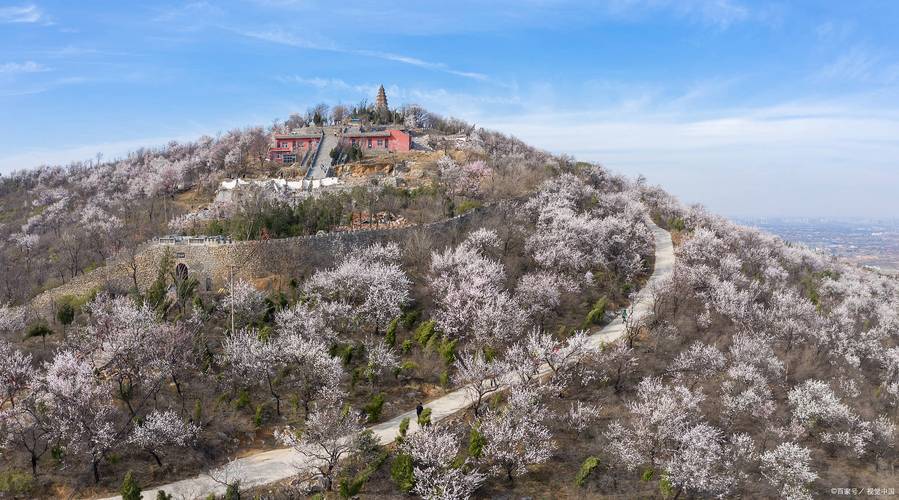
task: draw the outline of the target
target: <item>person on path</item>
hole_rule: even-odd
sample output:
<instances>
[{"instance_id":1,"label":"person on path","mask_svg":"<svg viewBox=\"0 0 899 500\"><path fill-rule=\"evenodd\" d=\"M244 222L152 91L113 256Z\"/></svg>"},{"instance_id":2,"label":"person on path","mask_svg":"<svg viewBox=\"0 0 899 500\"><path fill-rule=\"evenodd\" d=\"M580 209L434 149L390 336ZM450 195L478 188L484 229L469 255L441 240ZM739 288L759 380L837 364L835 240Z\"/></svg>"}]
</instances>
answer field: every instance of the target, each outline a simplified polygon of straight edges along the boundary
<instances>
[{"instance_id":1,"label":"person on path","mask_svg":"<svg viewBox=\"0 0 899 500\"><path fill-rule=\"evenodd\" d=\"M421 402L418 402L417 406L416 407L416 412L417 418L420 418L424 408Z\"/></svg>"}]
</instances>

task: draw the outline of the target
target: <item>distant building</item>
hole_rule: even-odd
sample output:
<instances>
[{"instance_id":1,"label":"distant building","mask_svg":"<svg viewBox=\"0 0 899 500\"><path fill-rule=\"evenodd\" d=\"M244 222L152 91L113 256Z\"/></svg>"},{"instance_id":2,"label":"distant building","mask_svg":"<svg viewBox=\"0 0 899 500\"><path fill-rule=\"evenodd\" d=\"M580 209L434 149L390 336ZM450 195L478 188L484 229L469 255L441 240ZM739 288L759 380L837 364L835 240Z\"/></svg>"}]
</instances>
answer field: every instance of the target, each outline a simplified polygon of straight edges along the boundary
<instances>
[{"instance_id":1,"label":"distant building","mask_svg":"<svg viewBox=\"0 0 899 500\"><path fill-rule=\"evenodd\" d=\"M270 148L269 159L275 162L287 165L299 162L303 163L314 156L320 145L326 132L321 131L300 131L284 134L273 134L272 144ZM402 129L368 130L360 128L348 128L340 132L327 132L329 134L337 134L341 140L351 145L356 145L363 151L395 151L399 152L410 151L412 147L411 135ZM331 150L320 153L329 154Z\"/></svg>"},{"instance_id":2,"label":"distant building","mask_svg":"<svg viewBox=\"0 0 899 500\"><path fill-rule=\"evenodd\" d=\"M400 128L374 129L369 130L359 127L350 127L338 132L335 128L326 129L309 129L297 130L281 134L273 134L269 155L270 160L282 164L305 163L312 160L314 156L323 143L325 134L338 136L340 140L351 145L357 145L361 150L382 151L410 151L412 147L412 142L410 134ZM382 84L377 92L375 108L385 113L389 112L387 96ZM329 150L320 152L319 155L330 154L334 142L329 140L330 146L325 146Z\"/></svg>"}]
</instances>

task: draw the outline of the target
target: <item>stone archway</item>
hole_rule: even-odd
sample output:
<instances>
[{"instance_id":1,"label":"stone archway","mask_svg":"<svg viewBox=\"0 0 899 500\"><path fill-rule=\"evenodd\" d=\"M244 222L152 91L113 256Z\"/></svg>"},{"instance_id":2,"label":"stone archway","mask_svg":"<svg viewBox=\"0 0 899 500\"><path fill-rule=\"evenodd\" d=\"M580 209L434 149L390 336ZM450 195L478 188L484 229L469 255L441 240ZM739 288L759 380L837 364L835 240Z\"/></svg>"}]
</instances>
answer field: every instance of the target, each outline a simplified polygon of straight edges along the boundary
<instances>
[{"instance_id":1,"label":"stone archway","mask_svg":"<svg viewBox=\"0 0 899 500\"><path fill-rule=\"evenodd\" d=\"M175 268L175 274L176 278L180 281L187 280L189 273L188 267L183 263L178 263Z\"/></svg>"}]
</instances>

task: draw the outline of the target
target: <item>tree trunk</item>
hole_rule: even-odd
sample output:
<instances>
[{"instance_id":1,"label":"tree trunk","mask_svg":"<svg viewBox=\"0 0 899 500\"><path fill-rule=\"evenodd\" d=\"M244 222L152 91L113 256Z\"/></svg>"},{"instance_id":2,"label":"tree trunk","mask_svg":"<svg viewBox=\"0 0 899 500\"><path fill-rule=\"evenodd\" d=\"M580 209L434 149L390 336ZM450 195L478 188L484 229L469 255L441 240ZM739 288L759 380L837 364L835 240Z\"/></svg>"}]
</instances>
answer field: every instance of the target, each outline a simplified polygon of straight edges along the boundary
<instances>
[{"instance_id":1,"label":"tree trunk","mask_svg":"<svg viewBox=\"0 0 899 500\"><path fill-rule=\"evenodd\" d=\"M159 467L162 467L163 465L160 458L156 452L152 450L148 450L148 451L152 456L155 460Z\"/></svg>"},{"instance_id":2,"label":"tree trunk","mask_svg":"<svg viewBox=\"0 0 899 500\"><path fill-rule=\"evenodd\" d=\"M181 388L180 383L173 371L171 377L173 382L176 388L176 391L179 397L180 402L181 406L181 410L182 416L186 411L185 406L185 402Z\"/></svg>"},{"instance_id":3,"label":"tree trunk","mask_svg":"<svg viewBox=\"0 0 899 500\"><path fill-rule=\"evenodd\" d=\"M270 393L276 401L276 414L280 417L280 396L274 391L271 376L267 372L266 376L267 382L269 387Z\"/></svg>"}]
</instances>

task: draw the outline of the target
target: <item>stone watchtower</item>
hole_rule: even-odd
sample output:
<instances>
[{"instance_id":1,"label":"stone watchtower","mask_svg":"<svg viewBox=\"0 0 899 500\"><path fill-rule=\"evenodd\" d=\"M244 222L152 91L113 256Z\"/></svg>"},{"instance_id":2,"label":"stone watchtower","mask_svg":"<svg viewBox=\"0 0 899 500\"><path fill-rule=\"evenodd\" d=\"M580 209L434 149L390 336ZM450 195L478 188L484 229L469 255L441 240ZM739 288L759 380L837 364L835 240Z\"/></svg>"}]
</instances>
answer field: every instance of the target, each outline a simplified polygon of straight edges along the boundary
<instances>
[{"instance_id":1,"label":"stone watchtower","mask_svg":"<svg viewBox=\"0 0 899 500\"><path fill-rule=\"evenodd\" d=\"M386 93L382 84L378 90L375 106L377 110L384 110L384 111L388 110L388 103Z\"/></svg>"}]
</instances>

